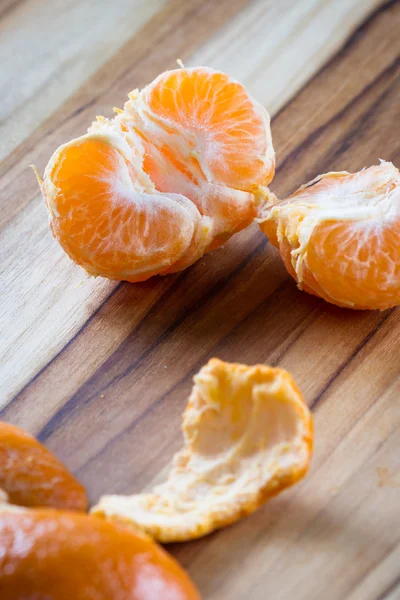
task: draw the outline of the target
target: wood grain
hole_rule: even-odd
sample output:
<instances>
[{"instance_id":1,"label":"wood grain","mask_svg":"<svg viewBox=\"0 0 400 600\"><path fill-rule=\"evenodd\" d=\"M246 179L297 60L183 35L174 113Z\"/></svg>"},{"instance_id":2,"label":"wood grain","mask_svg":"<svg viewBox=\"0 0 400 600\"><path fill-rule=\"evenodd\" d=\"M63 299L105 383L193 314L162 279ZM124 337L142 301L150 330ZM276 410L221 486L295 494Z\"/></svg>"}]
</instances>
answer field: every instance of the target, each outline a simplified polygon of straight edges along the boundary
<instances>
[{"instance_id":1,"label":"wood grain","mask_svg":"<svg viewBox=\"0 0 400 600\"><path fill-rule=\"evenodd\" d=\"M3 302L9 316L24 314L22 318L14 319L15 326L6 332L7 355L0 352L0 378L6 382L7 401L64 347L87 321L89 311L91 315L112 292L114 286L108 282L86 282L85 286L80 285L85 276L70 263L52 239L43 216L44 210L34 177L26 166L33 162L42 170L53 150L66 140L75 137L84 131L96 114L110 114L111 106L124 103L128 90L143 85L168 66L173 67L178 56L190 65L190 54L205 52L209 37L216 57L207 56L207 62L225 68L219 56L226 55L227 69L233 59L242 61L243 54L249 57L249 73L253 54L248 52L247 43L256 37L262 46L266 29L284 31L286 21L290 24L286 38L274 38L267 52L259 56L259 68L270 69L269 53L274 56L274 69L278 68L282 56L281 70L285 84L290 87L295 76L299 86L304 82L304 75L298 80L297 48L301 47L304 64L312 63L315 69L323 63L324 36L328 37L330 47L337 47L342 39L352 31L356 18L361 18L376 2L364 0L340 3L340 10L327 9L330 3L314 0L309 3L286 2L281 15L274 3L261 0L250 4L242 0L216 3L212 0L187 2L180 0L168 4L159 12L107 63L86 82L83 87L6 159L0 170L0 188L5 208L0 217L1 260L4 266ZM263 92L259 86L260 98L268 107L275 95L275 86L269 83L267 72ZM249 31L248 36L230 37L229 24L236 30L241 16L244 21L243 29ZM229 52L214 45L221 27ZM307 44L303 44L303 29L312 23L314 32ZM279 54L286 39L290 40L289 51ZM16 248L24 245L24 253L18 253L17 266L15 260ZM240 78L252 88L252 79ZM230 70L234 76L244 75L241 71ZM288 69L287 52L294 68ZM48 272L57 272L58 276L47 278ZM60 314L66 315L62 322L56 316ZM26 367L20 370L21 359ZM30 303L25 302L29 293ZM164 289L161 283L159 294ZM41 285L46 278L46 286Z\"/></svg>"},{"instance_id":2,"label":"wood grain","mask_svg":"<svg viewBox=\"0 0 400 600\"><path fill-rule=\"evenodd\" d=\"M28 138L30 134L93 74L101 66L111 57L165 4L164 0L119 1L118 9L108 0L86 0L83 6L70 0L63 2L43 2L39 0L27 0L19 3L10 4L0 17L0 55L7 55L13 59L2 62L0 85L4 92L2 96L2 114L0 126L1 146L0 161ZM19 85L9 85L17 71ZM101 18L92 18L97 14L101 14Z\"/></svg>"},{"instance_id":3,"label":"wood grain","mask_svg":"<svg viewBox=\"0 0 400 600\"><path fill-rule=\"evenodd\" d=\"M35 0L22 0L0 8L0 51L22 48L24 36L34 41L40 22L55 23L55 14L65 15L63 31L57 28L39 41L31 62L24 63L16 49L15 65L29 86L7 90L1 116L0 217L1 304L0 369L2 418L29 429L65 460L87 486L93 501L104 492L134 492L161 478L180 442L179 423L194 373L211 356L249 363L264 362L290 369L314 412L317 445L309 477L241 523L193 543L170 546L171 550L189 570L207 600L219 599L376 600L400 598L400 406L399 311L357 312L339 309L298 291L264 236L254 225L183 273L135 285L88 278L64 256L48 231L45 213L32 175L25 166L34 161L41 170L55 147L82 132L97 113L109 115L111 106L123 102L128 90L144 84L179 57L188 65L203 63L225 70L245 83L274 115L272 126L279 168L271 189L283 196L317 174L329 170L356 170L384 158L400 164L398 134L400 81L399 47L400 5L395 2L314 0L277 2L258 0L117 2L118 10L90 0L80 3L57 0L46 15ZM82 36L95 4L99 22L86 36ZM10 60L2 85L16 76ZM70 33L71 43L56 51Z\"/></svg>"}]
</instances>

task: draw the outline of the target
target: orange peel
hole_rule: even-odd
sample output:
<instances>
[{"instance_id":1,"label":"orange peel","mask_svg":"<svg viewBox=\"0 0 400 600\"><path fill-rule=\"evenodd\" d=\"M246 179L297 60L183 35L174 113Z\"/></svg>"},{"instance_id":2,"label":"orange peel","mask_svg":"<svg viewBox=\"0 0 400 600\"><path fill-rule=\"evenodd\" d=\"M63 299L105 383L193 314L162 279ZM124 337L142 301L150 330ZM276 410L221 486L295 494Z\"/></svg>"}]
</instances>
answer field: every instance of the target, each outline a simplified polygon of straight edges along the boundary
<instances>
[{"instance_id":1,"label":"orange peel","mask_svg":"<svg viewBox=\"0 0 400 600\"><path fill-rule=\"evenodd\" d=\"M0 489L3 493L2 501L6 500L13 504L29 507L50 507L68 510L85 511L89 502L84 488L58 458L32 436L20 428L5 422L0 422Z\"/></svg>"},{"instance_id":2,"label":"orange peel","mask_svg":"<svg viewBox=\"0 0 400 600\"><path fill-rule=\"evenodd\" d=\"M93 513L111 520L122 521L162 542L184 541L197 538L238 520L254 511L271 497L297 482L307 471L312 453L313 437L312 416L290 374L284 370L263 365L250 366L226 363L217 359L211 359L194 378L194 384L183 419L184 448L174 457L173 466L167 481L150 492L128 496L109 495L101 498L99 504L92 509Z\"/></svg>"},{"instance_id":3,"label":"orange peel","mask_svg":"<svg viewBox=\"0 0 400 600\"><path fill-rule=\"evenodd\" d=\"M81 513L38 508L28 509L3 504L0 508L0 536L1 542L0 565L0 586L2 599L25 600L29 599L64 600L162 600L200 600L200 596L189 577L172 556L147 537L138 534L125 527Z\"/></svg>"}]
</instances>

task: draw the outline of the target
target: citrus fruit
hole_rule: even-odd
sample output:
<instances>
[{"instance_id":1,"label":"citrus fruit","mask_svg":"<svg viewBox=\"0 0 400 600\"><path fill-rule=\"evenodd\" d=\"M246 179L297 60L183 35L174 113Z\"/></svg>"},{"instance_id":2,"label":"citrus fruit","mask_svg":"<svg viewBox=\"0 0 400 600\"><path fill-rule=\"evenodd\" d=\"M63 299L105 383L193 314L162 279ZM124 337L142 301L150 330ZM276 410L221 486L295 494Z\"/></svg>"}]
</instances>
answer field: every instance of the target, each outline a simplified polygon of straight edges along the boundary
<instances>
[{"instance_id":1,"label":"citrus fruit","mask_svg":"<svg viewBox=\"0 0 400 600\"><path fill-rule=\"evenodd\" d=\"M205 253L219 246L232 235L250 224L265 196L265 188L273 178L275 163L268 112L253 99L243 86L226 75L205 67L170 71L162 74L140 92L132 92L124 108L111 120L100 117L89 129L87 134L60 147L47 164L43 181L39 180L50 218L50 226L54 235L68 255L91 274L131 281L142 281L156 274L166 274L184 269Z\"/></svg>"},{"instance_id":2,"label":"citrus fruit","mask_svg":"<svg viewBox=\"0 0 400 600\"><path fill-rule=\"evenodd\" d=\"M95 514L114 520L128 523L162 542L183 541L196 538L235 521L254 511L267 500L303 477L307 471L312 451L313 437L312 417L290 374L283 370L262 365L250 366L226 363L212 358L194 378L194 385L183 419L184 448L177 454L167 482L156 487L152 492L127 496L104 496L93 510Z\"/></svg>"},{"instance_id":3,"label":"citrus fruit","mask_svg":"<svg viewBox=\"0 0 400 600\"><path fill-rule=\"evenodd\" d=\"M141 536L126 528L85 514L49 509L26 509L7 506L0 509L0 580L1 598L16 600L40 599L55 600L200 600L200 596L186 574L173 558L148 538Z\"/></svg>"},{"instance_id":4,"label":"citrus fruit","mask_svg":"<svg viewBox=\"0 0 400 600\"><path fill-rule=\"evenodd\" d=\"M382 161L377 165L356 173L333 172L322 175L302 187L286 199L263 209L259 220L261 229L278 248L288 271L298 283L299 288L339 306L357 309L384 309L400 304L400 172L391 162Z\"/></svg>"},{"instance_id":5,"label":"citrus fruit","mask_svg":"<svg viewBox=\"0 0 400 600\"><path fill-rule=\"evenodd\" d=\"M29 507L50 507L81 511L86 510L88 502L84 488L55 456L33 437L18 427L4 422L0 422L0 488L6 495L7 500L13 504Z\"/></svg>"}]
</instances>

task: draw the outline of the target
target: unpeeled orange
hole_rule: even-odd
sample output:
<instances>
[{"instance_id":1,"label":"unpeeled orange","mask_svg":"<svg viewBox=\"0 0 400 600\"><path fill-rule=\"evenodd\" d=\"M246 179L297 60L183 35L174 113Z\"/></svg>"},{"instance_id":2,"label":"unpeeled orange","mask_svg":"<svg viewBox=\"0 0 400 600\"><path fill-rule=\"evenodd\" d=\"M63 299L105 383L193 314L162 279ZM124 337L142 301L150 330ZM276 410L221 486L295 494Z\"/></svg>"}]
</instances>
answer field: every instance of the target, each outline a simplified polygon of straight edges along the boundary
<instances>
[{"instance_id":1,"label":"unpeeled orange","mask_svg":"<svg viewBox=\"0 0 400 600\"><path fill-rule=\"evenodd\" d=\"M183 419L184 448L175 456L173 466L167 481L150 492L128 496L104 496L92 511L116 522L123 522L163 542L183 541L199 537L233 522L254 511L271 497L297 482L308 470L313 444L313 428L311 414L290 374L283 370L262 365L249 366L212 359L194 378L194 386Z\"/></svg>"},{"instance_id":2,"label":"unpeeled orange","mask_svg":"<svg viewBox=\"0 0 400 600\"><path fill-rule=\"evenodd\" d=\"M264 108L253 99L243 86L222 73L203 67L165 72L141 91L133 91L124 109L111 120L100 117L89 129L87 134L60 147L54 154L47 165L41 187L49 213L51 230L67 254L91 274L131 281L142 281L156 274L165 274L181 270L252 222L265 195L264 188L273 179L275 164L268 114Z\"/></svg>"},{"instance_id":3,"label":"unpeeled orange","mask_svg":"<svg viewBox=\"0 0 400 600\"><path fill-rule=\"evenodd\" d=\"M286 199L263 209L259 220L261 228L279 250L288 271L297 282L299 287L336 305L357 309L384 309L400 304L400 172L392 163L383 161L377 166L373 166L357 173L333 172L322 175L302 187Z\"/></svg>"},{"instance_id":4,"label":"unpeeled orange","mask_svg":"<svg viewBox=\"0 0 400 600\"><path fill-rule=\"evenodd\" d=\"M200 596L188 576L173 558L148 538L141 536L126 528L91 516L78 513L48 509L28 509L3 505L0 509L0 597L5 600L199 600Z\"/></svg>"},{"instance_id":5,"label":"unpeeled orange","mask_svg":"<svg viewBox=\"0 0 400 600\"><path fill-rule=\"evenodd\" d=\"M4 422L0 422L0 488L5 494L10 503L28 507L50 507L63 509L85 511L88 503L85 489L53 454L33 437L18 427Z\"/></svg>"},{"instance_id":6,"label":"unpeeled orange","mask_svg":"<svg viewBox=\"0 0 400 600\"><path fill-rule=\"evenodd\" d=\"M200 600L200 596L188 576L173 559L149 538L112 523L82 513L88 505L85 490L50 452L32 437L19 428L0 422L0 598L6 600L46 599L51 600L152 600L158 598L166 600ZM62 510L48 507L60 507Z\"/></svg>"}]
</instances>

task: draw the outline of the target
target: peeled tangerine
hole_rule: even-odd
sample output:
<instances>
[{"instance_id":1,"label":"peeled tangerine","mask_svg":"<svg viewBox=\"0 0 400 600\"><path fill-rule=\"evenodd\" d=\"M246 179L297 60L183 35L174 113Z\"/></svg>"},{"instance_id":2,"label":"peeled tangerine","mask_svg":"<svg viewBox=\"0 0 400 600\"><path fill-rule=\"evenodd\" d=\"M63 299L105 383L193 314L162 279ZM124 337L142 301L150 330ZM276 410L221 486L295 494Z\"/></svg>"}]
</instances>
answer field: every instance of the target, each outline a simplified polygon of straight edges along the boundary
<instances>
[{"instance_id":1,"label":"peeled tangerine","mask_svg":"<svg viewBox=\"0 0 400 600\"><path fill-rule=\"evenodd\" d=\"M83 513L87 505L86 491L48 450L24 431L6 423L0 423L0 597L5 600L154 600L158 598L165 600L200 600L200 596L186 574L176 561L151 540L126 528ZM60 510L48 507L57 507L69 510Z\"/></svg>"},{"instance_id":2,"label":"peeled tangerine","mask_svg":"<svg viewBox=\"0 0 400 600\"><path fill-rule=\"evenodd\" d=\"M162 542L183 541L199 537L225 525L232 523L255 510L269 498L302 478L307 471L312 451L313 436L312 417L291 376L286 371L262 365L250 366L226 363L213 358L194 378L194 386L183 419L184 448L175 456L173 466L167 482L155 488L153 492L129 496L104 496L93 510L94 513L116 521L128 523Z\"/></svg>"},{"instance_id":3,"label":"peeled tangerine","mask_svg":"<svg viewBox=\"0 0 400 600\"><path fill-rule=\"evenodd\" d=\"M400 172L392 163L383 161L377 166L373 166L358 173L334 172L322 175L302 187L286 199L261 211L260 227L279 250L288 271L297 282L299 287L336 305L358 309L384 309L400 304Z\"/></svg>"},{"instance_id":4,"label":"peeled tangerine","mask_svg":"<svg viewBox=\"0 0 400 600\"><path fill-rule=\"evenodd\" d=\"M224 74L204 67L166 71L141 91L132 92L128 101L112 120L101 117L90 127L87 134L60 147L47 164L43 181L39 179L49 214L51 231L68 255L91 274L134 282L145 280L154 275L180 271L251 223L266 193L263 188L273 179L275 164L268 112L253 99L242 85Z\"/></svg>"}]
</instances>

